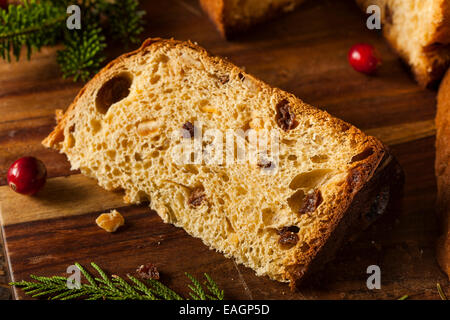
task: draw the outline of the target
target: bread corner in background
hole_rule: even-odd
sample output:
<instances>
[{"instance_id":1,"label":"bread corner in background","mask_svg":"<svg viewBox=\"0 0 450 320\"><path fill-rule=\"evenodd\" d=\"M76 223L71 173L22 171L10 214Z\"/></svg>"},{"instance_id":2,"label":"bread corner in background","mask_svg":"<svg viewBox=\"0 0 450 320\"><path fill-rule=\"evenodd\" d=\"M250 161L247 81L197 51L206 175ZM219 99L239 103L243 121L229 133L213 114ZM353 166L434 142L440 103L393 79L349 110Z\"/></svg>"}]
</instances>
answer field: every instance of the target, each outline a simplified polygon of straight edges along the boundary
<instances>
[{"instance_id":1,"label":"bread corner in background","mask_svg":"<svg viewBox=\"0 0 450 320\"><path fill-rule=\"evenodd\" d=\"M450 76L450 71L448 71L440 87L438 97L436 123L437 132L436 147L436 160L435 167L437 180L438 194L437 200L438 214L440 221L440 237L439 235L436 251L437 259L443 271L450 277L450 164Z\"/></svg>"},{"instance_id":2,"label":"bread corner in background","mask_svg":"<svg viewBox=\"0 0 450 320\"><path fill-rule=\"evenodd\" d=\"M285 13L293 11L296 7L306 0L273 0L269 1L253 0L242 1L224 0L199 0L202 8L207 14L223 38L229 39L241 32L245 32L253 26L281 15Z\"/></svg>"}]
</instances>

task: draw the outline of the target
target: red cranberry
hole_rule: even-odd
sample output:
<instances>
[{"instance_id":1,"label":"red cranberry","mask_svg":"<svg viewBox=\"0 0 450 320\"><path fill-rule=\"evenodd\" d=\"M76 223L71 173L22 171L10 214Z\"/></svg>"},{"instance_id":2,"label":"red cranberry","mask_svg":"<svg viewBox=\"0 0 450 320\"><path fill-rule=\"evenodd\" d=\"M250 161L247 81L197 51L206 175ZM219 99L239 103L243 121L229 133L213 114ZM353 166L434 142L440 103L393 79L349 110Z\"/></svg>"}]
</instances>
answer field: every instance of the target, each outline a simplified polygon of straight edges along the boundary
<instances>
[{"instance_id":1,"label":"red cranberry","mask_svg":"<svg viewBox=\"0 0 450 320\"><path fill-rule=\"evenodd\" d=\"M44 185L46 181L47 173L45 165L39 160L33 157L24 157L15 161L11 166L8 171L7 180L9 185L11 189L21 194L32 195L38 192Z\"/></svg>"},{"instance_id":2,"label":"red cranberry","mask_svg":"<svg viewBox=\"0 0 450 320\"><path fill-rule=\"evenodd\" d=\"M367 74L373 74L378 67L381 63L381 59L378 54L375 48L368 44L356 44L349 50L348 57L349 62L354 69L359 72Z\"/></svg>"}]
</instances>

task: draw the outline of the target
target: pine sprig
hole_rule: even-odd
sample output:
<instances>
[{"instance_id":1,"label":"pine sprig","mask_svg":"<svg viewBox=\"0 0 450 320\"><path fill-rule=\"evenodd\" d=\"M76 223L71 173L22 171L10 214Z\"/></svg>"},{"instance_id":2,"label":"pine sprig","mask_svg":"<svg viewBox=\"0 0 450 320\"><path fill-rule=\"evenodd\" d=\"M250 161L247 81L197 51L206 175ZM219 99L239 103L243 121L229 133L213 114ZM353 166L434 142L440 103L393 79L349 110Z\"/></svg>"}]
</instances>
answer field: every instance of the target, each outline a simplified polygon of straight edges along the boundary
<instances>
[{"instance_id":1,"label":"pine sprig","mask_svg":"<svg viewBox=\"0 0 450 320\"><path fill-rule=\"evenodd\" d=\"M95 262L90 265L96 270L100 277L94 277L80 264L76 263L76 265L88 283L82 283L79 288L70 289L67 285L68 278L59 276L46 277L31 275L29 277L35 281L23 281L10 283L11 286L15 286L20 288L28 295L34 298L45 297L52 300L71 300L75 299L96 300L183 300L182 296L172 290L159 281L151 279L142 281L130 275L127 275L128 281L116 275L108 276ZM186 275L194 285L188 285L192 292L189 293L191 297L196 300L224 300L224 295L223 290L220 290L217 285L208 274L204 274L206 279L205 286L209 293L207 294L200 282L187 272Z\"/></svg>"},{"instance_id":2,"label":"pine sprig","mask_svg":"<svg viewBox=\"0 0 450 320\"><path fill-rule=\"evenodd\" d=\"M66 31L64 40L65 48L57 52L57 61L60 66L64 78L72 77L74 81L80 80L84 81L88 80L90 76L99 70L105 58L103 55L103 51L106 47L105 38L102 34L101 28L94 24L84 29L76 30Z\"/></svg>"},{"instance_id":3,"label":"pine sprig","mask_svg":"<svg viewBox=\"0 0 450 320\"><path fill-rule=\"evenodd\" d=\"M143 17L145 12L139 9L139 0L117 0L113 1L101 0L81 0L77 1L63 0L24 0L19 4L9 6L7 10L0 9L0 54L2 58L10 62L12 56L19 60L23 48L27 49L27 58L30 59L32 52L38 51L44 46L50 46L61 44L65 47L57 53L57 61L61 69L64 78L72 77L74 81L86 81L101 68L105 60L104 53L106 46L106 36L119 41L126 47L130 44L140 43L139 35L143 32ZM81 10L81 30L67 30L66 21L68 17L67 8L71 4L78 4Z\"/></svg>"},{"instance_id":4,"label":"pine sprig","mask_svg":"<svg viewBox=\"0 0 450 320\"><path fill-rule=\"evenodd\" d=\"M19 59L22 47L26 47L28 60L33 50L40 50L43 46L56 44L61 37L63 29L61 27L65 22L67 16L65 8L61 6L55 6L49 1L24 0L20 5L10 5L7 10L0 10L0 55L9 62L11 61L11 53L18 61Z\"/></svg>"},{"instance_id":5,"label":"pine sprig","mask_svg":"<svg viewBox=\"0 0 450 320\"><path fill-rule=\"evenodd\" d=\"M207 295L207 298L208 296L210 300L223 300L224 298L224 291L220 289L219 288L217 284L215 282L208 274L204 273L204 275L207 280L205 284L207 288L213 295L214 296Z\"/></svg>"},{"instance_id":6,"label":"pine sprig","mask_svg":"<svg viewBox=\"0 0 450 320\"><path fill-rule=\"evenodd\" d=\"M136 0L120 0L122 1L110 2L101 1L100 10L105 13L108 17L109 29L109 33L113 39L117 40L126 44L128 43L135 44L140 42L139 36L143 30L143 16L145 15L145 11L139 10L139 2Z\"/></svg>"}]
</instances>

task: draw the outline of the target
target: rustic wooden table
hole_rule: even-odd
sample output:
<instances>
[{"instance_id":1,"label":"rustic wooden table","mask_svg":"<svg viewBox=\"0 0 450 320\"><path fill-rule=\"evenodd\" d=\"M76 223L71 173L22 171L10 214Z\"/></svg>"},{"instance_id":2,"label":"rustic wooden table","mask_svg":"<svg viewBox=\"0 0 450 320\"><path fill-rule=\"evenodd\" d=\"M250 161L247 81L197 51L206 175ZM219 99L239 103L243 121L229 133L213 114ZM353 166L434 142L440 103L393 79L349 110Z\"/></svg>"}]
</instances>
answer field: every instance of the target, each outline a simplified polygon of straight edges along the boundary
<instances>
[{"instance_id":1,"label":"rustic wooden table","mask_svg":"<svg viewBox=\"0 0 450 320\"><path fill-rule=\"evenodd\" d=\"M254 276L253 272L205 248L199 240L190 238L181 230L162 223L156 215L144 207L123 208L130 226L113 237L105 234L92 223L98 213L94 210L72 216L35 220L33 216L43 205L30 202L12 194L5 186L0 188L4 206L20 215L26 211L27 218L2 228L8 257L0 256L0 298L10 298L5 259L9 261L10 276L18 281L31 274L63 274L66 266L75 261L86 263L93 259L109 270L123 274L134 270L135 266L147 259L156 259L172 285L179 281L182 271L211 273L225 289L228 298L351 299L394 299L406 294L419 299L439 299L436 289L438 281L449 294L449 282L435 263L434 250L437 228L434 212L436 189L433 169L434 153L434 139L435 91L421 89L416 85L405 67L377 33L366 29L364 17L352 0L312 0L293 13L258 27L231 42L222 40L199 8L196 0L144 1L148 22L146 36L194 40L214 53L225 57L265 81L295 94L310 104L320 107L378 137L390 146L406 172L405 194L401 209L367 230L358 241L343 249L336 260L318 277L314 284L295 293L289 292L287 286ZM55 123L53 110L67 107L82 85L62 80L55 61L55 50L47 48L34 55L31 61L0 65L0 185L5 185L7 168L17 157L34 155L46 163L50 179L46 195L51 198L50 191L64 188L64 181L81 181L83 191L92 186L70 168L64 156L43 148L39 142L52 130ZM356 42L374 43L382 55L384 63L376 76L368 77L353 71L346 61L347 50ZM366 267L372 264L380 265L382 272L382 289L370 291L365 287ZM76 251L68 252L64 246L70 243ZM110 52L111 57L121 52L118 47ZM64 180L57 180L62 176L72 176ZM92 185L102 197L106 196ZM24 298L18 291L17 298Z\"/></svg>"}]
</instances>

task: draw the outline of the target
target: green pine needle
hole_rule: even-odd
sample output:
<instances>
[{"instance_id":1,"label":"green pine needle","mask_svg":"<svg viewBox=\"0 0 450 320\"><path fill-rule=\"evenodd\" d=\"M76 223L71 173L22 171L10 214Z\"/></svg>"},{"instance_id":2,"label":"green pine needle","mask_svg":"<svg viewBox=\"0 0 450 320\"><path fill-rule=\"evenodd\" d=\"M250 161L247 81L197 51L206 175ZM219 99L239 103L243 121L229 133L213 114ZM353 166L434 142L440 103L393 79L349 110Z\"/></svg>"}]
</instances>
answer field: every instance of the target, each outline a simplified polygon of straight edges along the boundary
<instances>
[{"instance_id":1,"label":"green pine needle","mask_svg":"<svg viewBox=\"0 0 450 320\"><path fill-rule=\"evenodd\" d=\"M34 51L38 51L44 46L53 46L59 44L63 44L65 48L57 52L57 61L61 69L64 79L69 77L76 81L80 80L86 81L102 67L105 61L104 52L106 48L106 36L119 41L126 47L130 44L140 43L139 35L143 32L144 16L145 12L139 9L139 0L117 0L112 2L105 0L85 0L77 2L81 10L81 30L67 30L66 21L69 16L66 12L67 8L74 1L66 0L24 0L20 5L10 5L7 10L0 9L0 56L10 63L12 57L19 61L22 50L26 48L28 60Z\"/></svg>"},{"instance_id":2,"label":"green pine needle","mask_svg":"<svg viewBox=\"0 0 450 320\"><path fill-rule=\"evenodd\" d=\"M15 286L20 288L28 295L34 298L45 297L52 300L72 300L76 299L93 300L184 300L181 296L163 284L159 281L151 279L142 281L128 274L128 281L116 275L108 276L96 263L91 263L92 268L96 270L101 278L93 277L82 265L75 263L81 273L87 281L87 283L82 283L79 289L69 289L67 285L67 278L59 276L46 277L31 275L29 277L35 281L23 281L10 283L11 286ZM205 273L204 275L206 279L205 283L206 291L199 281L186 272L186 276L192 281L193 285L187 285L192 290L189 294L194 300L224 300L224 294L210 276Z\"/></svg>"},{"instance_id":3,"label":"green pine needle","mask_svg":"<svg viewBox=\"0 0 450 320\"><path fill-rule=\"evenodd\" d=\"M144 29L143 26L143 16L145 15L145 11L139 10L139 1L135 0L120 0L122 1L108 2L103 2L100 6L108 17L109 21L110 36L114 39L124 43L138 44L140 41L139 36Z\"/></svg>"},{"instance_id":4,"label":"green pine needle","mask_svg":"<svg viewBox=\"0 0 450 320\"><path fill-rule=\"evenodd\" d=\"M447 298L440 284L438 283L436 284L438 292L438 293L442 301L443 300L447 300Z\"/></svg>"},{"instance_id":5,"label":"green pine needle","mask_svg":"<svg viewBox=\"0 0 450 320\"><path fill-rule=\"evenodd\" d=\"M64 44L65 48L57 52L57 61L62 71L64 78L72 77L74 81L80 80L85 81L87 80L100 69L101 65L105 59L102 53L106 47L105 38L102 34L102 30L94 24L84 29L67 31L65 34Z\"/></svg>"},{"instance_id":6,"label":"green pine needle","mask_svg":"<svg viewBox=\"0 0 450 320\"><path fill-rule=\"evenodd\" d=\"M189 293L191 297L195 300L206 300L206 294L201 285L193 276L188 273L185 273L186 276L192 281L193 285L188 285L192 292Z\"/></svg>"},{"instance_id":7,"label":"green pine needle","mask_svg":"<svg viewBox=\"0 0 450 320\"><path fill-rule=\"evenodd\" d=\"M23 47L27 48L27 57L30 58L32 51L39 50L44 46L49 45L55 45L61 37L63 28L67 15L64 7L54 5L49 1L24 0L20 5L10 5L7 10L0 10L0 55L9 62L11 61L11 53L18 61Z\"/></svg>"}]
</instances>

